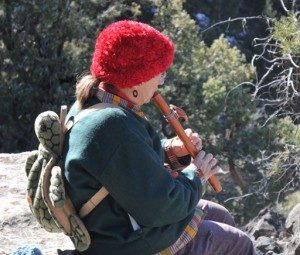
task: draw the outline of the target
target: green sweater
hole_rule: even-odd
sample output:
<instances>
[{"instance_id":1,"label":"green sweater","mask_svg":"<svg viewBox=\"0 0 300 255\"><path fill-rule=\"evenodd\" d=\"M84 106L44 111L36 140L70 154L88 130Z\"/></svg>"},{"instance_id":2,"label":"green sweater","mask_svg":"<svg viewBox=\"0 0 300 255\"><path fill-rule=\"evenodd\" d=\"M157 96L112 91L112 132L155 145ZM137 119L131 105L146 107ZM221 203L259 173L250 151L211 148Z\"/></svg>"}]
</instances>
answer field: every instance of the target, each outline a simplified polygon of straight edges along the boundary
<instances>
[{"instance_id":1,"label":"green sweater","mask_svg":"<svg viewBox=\"0 0 300 255\"><path fill-rule=\"evenodd\" d=\"M110 194L87 216L83 220L91 236L92 240L90 248L81 254L119 255L153 254L166 248L176 241L193 216L194 210L201 196L202 188L200 179L191 171L187 169L174 179L163 167L164 159L164 153L159 136L145 119L126 109L120 108L106 108L91 113L76 124L66 136L65 141L64 160L66 183L70 196L77 210L104 185ZM128 212L140 226L139 230L134 231L129 220ZM76 115L79 111L73 106L67 118Z\"/></svg>"}]
</instances>

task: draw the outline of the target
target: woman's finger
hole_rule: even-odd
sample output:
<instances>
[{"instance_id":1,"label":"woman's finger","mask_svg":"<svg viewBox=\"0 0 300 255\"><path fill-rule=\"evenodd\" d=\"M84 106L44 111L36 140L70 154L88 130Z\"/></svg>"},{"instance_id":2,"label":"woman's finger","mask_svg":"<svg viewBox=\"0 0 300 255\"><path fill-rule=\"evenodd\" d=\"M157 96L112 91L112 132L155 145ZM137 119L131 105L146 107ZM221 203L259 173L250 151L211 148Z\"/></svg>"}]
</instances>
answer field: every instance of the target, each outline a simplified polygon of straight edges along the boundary
<instances>
[{"instance_id":1,"label":"woman's finger","mask_svg":"<svg viewBox=\"0 0 300 255\"><path fill-rule=\"evenodd\" d=\"M215 168L210 169L207 171L203 173L203 177L202 178L206 181L213 175L223 172L223 170L218 166L213 167Z\"/></svg>"},{"instance_id":2,"label":"woman's finger","mask_svg":"<svg viewBox=\"0 0 300 255\"><path fill-rule=\"evenodd\" d=\"M214 158L210 160L212 161L209 162L209 167L212 168L217 164L217 160L218 159Z\"/></svg>"},{"instance_id":3,"label":"woman's finger","mask_svg":"<svg viewBox=\"0 0 300 255\"><path fill-rule=\"evenodd\" d=\"M192 142L195 143L199 142L201 139L198 133L192 133L190 137L189 137Z\"/></svg>"},{"instance_id":4,"label":"woman's finger","mask_svg":"<svg viewBox=\"0 0 300 255\"><path fill-rule=\"evenodd\" d=\"M191 138L191 137L193 133L192 129L188 128L184 130L186 131L184 132L188 135L187 136Z\"/></svg>"},{"instance_id":5,"label":"woman's finger","mask_svg":"<svg viewBox=\"0 0 300 255\"><path fill-rule=\"evenodd\" d=\"M217 174L221 174L219 173L225 174L226 173L220 166L217 165L212 169L211 173L212 171L212 175Z\"/></svg>"},{"instance_id":6,"label":"woman's finger","mask_svg":"<svg viewBox=\"0 0 300 255\"><path fill-rule=\"evenodd\" d=\"M203 151L200 151L197 155L197 159L198 157L201 161L205 156L205 151L201 150Z\"/></svg>"},{"instance_id":7,"label":"woman's finger","mask_svg":"<svg viewBox=\"0 0 300 255\"><path fill-rule=\"evenodd\" d=\"M198 152L199 151L202 149L202 141L198 133L193 133L191 137L190 138L191 141L196 148Z\"/></svg>"},{"instance_id":8,"label":"woman's finger","mask_svg":"<svg viewBox=\"0 0 300 255\"><path fill-rule=\"evenodd\" d=\"M208 153L204 158L203 160L206 166L207 165L208 165L213 158L213 155L210 153Z\"/></svg>"},{"instance_id":9,"label":"woman's finger","mask_svg":"<svg viewBox=\"0 0 300 255\"><path fill-rule=\"evenodd\" d=\"M195 145L198 152L199 151L202 149L202 142L201 141Z\"/></svg>"}]
</instances>

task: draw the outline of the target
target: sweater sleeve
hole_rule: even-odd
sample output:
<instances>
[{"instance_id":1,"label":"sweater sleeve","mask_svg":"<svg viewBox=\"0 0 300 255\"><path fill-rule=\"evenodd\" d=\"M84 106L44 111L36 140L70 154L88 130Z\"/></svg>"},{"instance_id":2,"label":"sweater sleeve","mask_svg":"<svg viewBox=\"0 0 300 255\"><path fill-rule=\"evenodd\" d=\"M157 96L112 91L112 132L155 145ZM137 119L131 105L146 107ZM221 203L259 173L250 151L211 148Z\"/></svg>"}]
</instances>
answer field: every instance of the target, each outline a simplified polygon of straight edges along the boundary
<instances>
[{"instance_id":1,"label":"sweater sleeve","mask_svg":"<svg viewBox=\"0 0 300 255\"><path fill-rule=\"evenodd\" d=\"M174 179L163 167L162 160L157 152L153 149L149 140L143 138L128 128L127 129L125 123L122 128L122 135L119 142L119 145L113 153L107 163L103 172L99 177L99 181L106 187L110 194L128 213L134 217L138 224L145 226L157 227L177 222L187 217L192 214L200 198L202 190L201 182L197 176L192 172L183 173Z\"/></svg>"}]
</instances>

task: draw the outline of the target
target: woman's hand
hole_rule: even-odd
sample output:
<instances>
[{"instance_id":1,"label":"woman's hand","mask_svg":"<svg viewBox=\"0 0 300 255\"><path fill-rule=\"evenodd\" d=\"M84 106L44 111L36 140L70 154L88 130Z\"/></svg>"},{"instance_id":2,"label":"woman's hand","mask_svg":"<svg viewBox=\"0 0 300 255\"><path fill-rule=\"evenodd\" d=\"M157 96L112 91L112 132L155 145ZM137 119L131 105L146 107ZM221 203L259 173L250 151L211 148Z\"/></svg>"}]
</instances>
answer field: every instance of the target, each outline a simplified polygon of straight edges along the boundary
<instances>
[{"instance_id":1,"label":"woman's hand","mask_svg":"<svg viewBox=\"0 0 300 255\"><path fill-rule=\"evenodd\" d=\"M217 161L211 153L206 154L205 151L201 150L193 160L191 164L192 167L196 169L197 169L199 176L205 181L206 181L213 175L219 173L224 173L224 171L217 165Z\"/></svg>"},{"instance_id":2,"label":"woman's hand","mask_svg":"<svg viewBox=\"0 0 300 255\"><path fill-rule=\"evenodd\" d=\"M168 140L168 146L171 146L172 149L174 154L178 157L182 157L188 155L189 153L183 143L178 136L175 137ZM190 128L189 128L185 130L185 132L190 139L192 143L196 146L198 152L199 151L202 149L202 141L198 133L193 132Z\"/></svg>"}]
</instances>

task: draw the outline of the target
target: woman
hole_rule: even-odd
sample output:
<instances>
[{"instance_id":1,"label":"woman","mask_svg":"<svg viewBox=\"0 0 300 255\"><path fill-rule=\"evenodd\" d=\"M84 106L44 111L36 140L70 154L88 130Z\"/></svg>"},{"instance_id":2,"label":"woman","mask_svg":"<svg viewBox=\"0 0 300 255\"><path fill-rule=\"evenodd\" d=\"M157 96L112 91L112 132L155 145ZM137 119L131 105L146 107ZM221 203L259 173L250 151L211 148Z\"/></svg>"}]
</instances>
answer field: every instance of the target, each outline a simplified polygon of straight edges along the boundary
<instances>
[{"instance_id":1,"label":"woman","mask_svg":"<svg viewBox=\"0 0 300 255\"><path fill-rule=\"evenodd\" d=\"M133 21L119 21L108 26L98 36L90 70L91 74L84 76L78 83L76 89L76 101L67 118L71 118L82 110L98 103L105 103L101 109L90 113L75 125L66 137L65 158L65 176L71 198L77 210L103 186L108 190L109 195L90 213L83 219L92 239L91 246L83 254L110 254L114 255L155 254L219 254L250 255L254 254L251 241L244 233L233 227L234 223L233 219L226 209L214 203L200 199L202 192L202 183L220 170L214 157L201 150L201 138L189 129L186 132L199 151L195 159L174 178L164 167L166 155L180 157L187 155L187 151L178 137L171 139L160 140L157 134L148 122L140 108L144 104L149 102L153 95L164 82L164 74L173 62L174 46L170 39L149 25ZM201 171L203 176L199 177Z\"/></svg>"}]
</instances>

